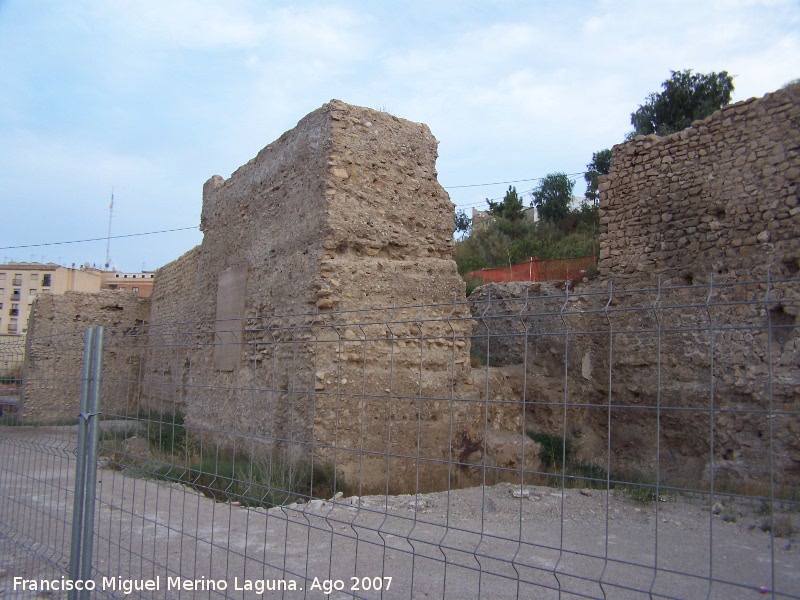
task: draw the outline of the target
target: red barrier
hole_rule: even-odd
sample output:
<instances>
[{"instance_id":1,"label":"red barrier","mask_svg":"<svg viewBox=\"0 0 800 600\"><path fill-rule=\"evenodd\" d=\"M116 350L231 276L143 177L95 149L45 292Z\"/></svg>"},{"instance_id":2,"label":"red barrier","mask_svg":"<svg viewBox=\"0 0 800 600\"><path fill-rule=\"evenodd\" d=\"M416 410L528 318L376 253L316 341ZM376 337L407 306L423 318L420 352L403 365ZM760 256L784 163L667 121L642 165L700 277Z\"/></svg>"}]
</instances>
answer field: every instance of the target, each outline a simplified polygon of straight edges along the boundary
<instances>
[{"instance_id":1,"label":"red barrier","mask_svg":"<svg viewBox=\"0 0 800 600\"><path fill-rule=\"evenodd\" d=\"M492 282L528 281L532 282L561 281L581 278L586 270L595 268L598 258L594 255L569 259L555 259L541 260L536 256L523 263L507 267L495 268L486 268L468 273L466 278L478 278L487 283Z\"/></svg>"}]
</instances>

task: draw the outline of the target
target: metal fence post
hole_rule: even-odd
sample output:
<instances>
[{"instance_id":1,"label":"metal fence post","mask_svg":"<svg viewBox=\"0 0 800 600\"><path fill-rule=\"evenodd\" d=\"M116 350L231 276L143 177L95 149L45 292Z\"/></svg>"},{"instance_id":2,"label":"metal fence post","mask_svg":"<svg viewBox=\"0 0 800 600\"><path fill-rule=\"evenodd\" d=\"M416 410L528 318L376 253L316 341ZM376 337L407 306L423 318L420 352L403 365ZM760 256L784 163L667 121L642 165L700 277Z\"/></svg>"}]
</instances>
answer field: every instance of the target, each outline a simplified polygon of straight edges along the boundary
<instances>
[{"instance_id":1,"label":"metal fence post","mask_svg":"<svg viewBox=\"0 0 800 600\"><path fill-rule=\"evenodd\" d=\"M102 377L104 338L104 329L101 325L95 328L95 336L94 353L92 359L92 371L93 375L89 401L89 412L83 416L88 423L88 441L86 484L84 502L84 511L81 560L81 580L86 581L91 579L96 488L99 429L98 419L99 415ZM81 593L81 598L87 600L90 596L89 590L84 589Z\"/></svg>"},{"instance_id":2,"label":"metal fence post","mask_svg":"<svg viewBox=\"0 0 800 600\"><path fill-rule=\"evenodd\" d=\"M85 330L81 389L79 411L76 476L74 484L75 490L73 510L69 574L70 580L74 581L78 578L80 569L80 553L83 527L84 495L85 489L87 423L83 417L87 412L89 404L89 389L91 384L95 339L95 327L90 327ZM76 600L78 591L73 590L68 593L69 600Z\"/></svg>"},{"instance_id":3,"label":"metal fence post","mask_svg":"<svg viewBox=\"0 0 800 600\"><path fill-rule=\"evenodd\" d=\"M85 581L91 578L95 496L96 494L96 471L99 431L97 420L99 409L102 376L104 333L103 327L92 327L85 330L81 392L80 396L75 486L70 554L69 577L73 582L79 579ZM73 589L68 592L68 600L78 600L78 591ZM89 598L89 590L82 590L80 598Z\"/></svg>"}]
</instances>

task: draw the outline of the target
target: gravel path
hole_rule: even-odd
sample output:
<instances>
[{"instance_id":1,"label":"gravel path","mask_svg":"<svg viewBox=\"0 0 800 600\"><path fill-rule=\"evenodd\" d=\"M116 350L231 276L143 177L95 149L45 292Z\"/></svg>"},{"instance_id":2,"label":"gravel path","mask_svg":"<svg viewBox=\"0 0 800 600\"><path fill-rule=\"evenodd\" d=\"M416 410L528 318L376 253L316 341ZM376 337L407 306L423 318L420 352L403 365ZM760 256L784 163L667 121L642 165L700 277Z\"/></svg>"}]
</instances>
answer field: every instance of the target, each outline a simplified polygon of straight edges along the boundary
<instances>
[{"instance_id":1,"label":"gravel path","mask_svg":"<svg viewBox=\"0 0 800 600\"><path fill-rule=\"evenodd\" d=\"M415 496L344 497L265 510L215 502L184 485L132 477L109 467L99 470L94 559L97 592L124 598L124 590L101 589L104 577L115 579L117 587L156 580L160 589L140 595L157 598L231 597L236 598L604 598L672 598L800 598L800 541L790 533L799 526L797 513L787 512L775 517L774 538L763 504L752 499L715 498L716 505L681 495L665 496L661 502L642 503L619 492L498 485ZM74 460L74 428L13 428L0 428L0 589L0 598L39 598L37 591L14 589L13 579L61 578L68 564ZM282 580L298 589L279 592L267 589ZM196 578L195 591L184 587ZM61 591L46 597L67 597Z\"/></svg>"}]
</instances>

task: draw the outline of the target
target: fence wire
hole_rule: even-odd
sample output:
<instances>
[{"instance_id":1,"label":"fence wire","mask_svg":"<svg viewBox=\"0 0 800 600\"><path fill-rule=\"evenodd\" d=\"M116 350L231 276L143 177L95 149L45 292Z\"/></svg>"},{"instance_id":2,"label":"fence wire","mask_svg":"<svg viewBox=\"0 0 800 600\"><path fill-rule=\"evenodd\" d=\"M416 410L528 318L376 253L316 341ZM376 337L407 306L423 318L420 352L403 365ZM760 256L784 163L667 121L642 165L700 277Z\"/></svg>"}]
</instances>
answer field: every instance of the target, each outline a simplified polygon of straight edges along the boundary
<instances>
[{"instance_id":1,"label":"fence wire","mask_svg":"<svg viewBox=\"0 0 800 600\"><path fill-rule=\"evenodd\" d=\"M703 285L625 290L608 287L589 292L536 284L484 285L465 303L396 306L300 315L254 315L242 320L136 325L106 329L92 563L93 595L112 597L192 598L196 597L383 598L800 598L800 496L798 281L714 282ZM0 434L0 539L4 594L31 598L49 585L52 597L65 597L75 476L83 333L39 336L34 332L24 346L2 346L0 357L17 367L3 390L16 412L6 412Z\"/></svg>"}]
</instances>

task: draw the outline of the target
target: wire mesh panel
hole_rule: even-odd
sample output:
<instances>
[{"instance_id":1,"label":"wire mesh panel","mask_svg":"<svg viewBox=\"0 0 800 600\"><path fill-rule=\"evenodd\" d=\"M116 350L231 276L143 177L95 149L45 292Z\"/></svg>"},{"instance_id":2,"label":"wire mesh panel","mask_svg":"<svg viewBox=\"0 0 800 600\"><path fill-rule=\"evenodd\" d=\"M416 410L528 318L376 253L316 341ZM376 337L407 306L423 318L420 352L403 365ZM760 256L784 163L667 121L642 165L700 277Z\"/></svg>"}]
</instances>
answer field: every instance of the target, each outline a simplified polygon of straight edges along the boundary
<instances>
[{"instance_id":1,"label":"wire mesh panel","mask_svg":"<svg viewBox=\"0 0 800 600\"><path fill-rule=\"evenodd\" d=\"M466 304L404 306L299 315L253 315L243 320L154 324L106 331L94 546L95 594L117 597L252 597L275 592L286 598L695 598L800 597L798 397L798 281L716 282L704 285L626 290L609 287L574 293L564 286L520 283L479 288ZM3 428L3 539L57 568L68 545L68 515L32 506L68 500L72 428ZM49 411L53 400L27 392L22 419ZM29 372L41 379L47 359L32 340ZM20 569L9 562L9 578Z\"/></svg>"},{"instance_id":2,"label":"wire mesh panel","mask_svg":"<svg viewBox=\"0 0 800 600\"><path fill-rule=\"evenodd\" d=\"M70 555L70 532L74 496L75 456L77 440L77 402L80 394L83 345L82 333L28 340L27 354L24 340L0 343L0 356L5 366L2 388L3 415L0 420L0 567L8 577L1 580L4 592L14 598L13 592L24 592L20 586L14 587L13 577L37 580L60 579L67 574ZM47 399L27 413L26 400Z\"/></svg>"}]
</instances>

